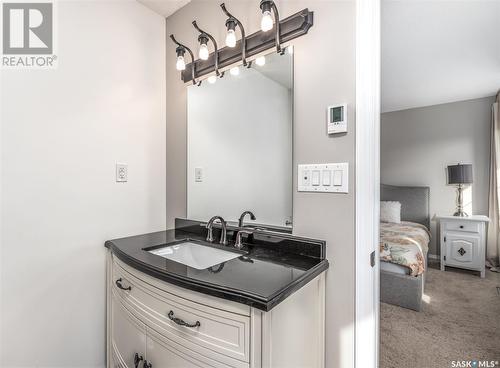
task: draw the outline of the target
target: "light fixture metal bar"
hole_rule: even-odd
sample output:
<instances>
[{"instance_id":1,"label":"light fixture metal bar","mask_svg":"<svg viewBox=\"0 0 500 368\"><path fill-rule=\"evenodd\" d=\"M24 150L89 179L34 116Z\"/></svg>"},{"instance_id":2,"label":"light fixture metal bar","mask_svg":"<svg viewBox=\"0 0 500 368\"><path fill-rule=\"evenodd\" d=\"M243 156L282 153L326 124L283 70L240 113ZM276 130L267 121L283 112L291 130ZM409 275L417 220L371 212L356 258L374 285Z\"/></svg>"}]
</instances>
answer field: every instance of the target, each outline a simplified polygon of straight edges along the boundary
<instances>
[{"instance_id":1,"label":"light fixture metal bar","mask_svg":"<svg viewBox=\"0 0 500 368\"><path fill-rule=\"evenodd\" d=\"M308 33L309 29L313 26L313 17L314 13L306 8L280 21L281 38L281 43L285 43ZM275 35L270 32L263 32L260 30L246 37L246 57L250 57L259 54L276 46L276 42ZM195 77L201 77L215 71L215 56L212 52L207 60L197 60L193 63L187 64L185 70L181 72L181 78L185 83L189 82ZM224 47L218 51L218 70L242 60L242 54L238 46L241 46L241 40L238 40L235 48ZM196 72L192 73L193 65Z\"/></svg>"}]
</instances>

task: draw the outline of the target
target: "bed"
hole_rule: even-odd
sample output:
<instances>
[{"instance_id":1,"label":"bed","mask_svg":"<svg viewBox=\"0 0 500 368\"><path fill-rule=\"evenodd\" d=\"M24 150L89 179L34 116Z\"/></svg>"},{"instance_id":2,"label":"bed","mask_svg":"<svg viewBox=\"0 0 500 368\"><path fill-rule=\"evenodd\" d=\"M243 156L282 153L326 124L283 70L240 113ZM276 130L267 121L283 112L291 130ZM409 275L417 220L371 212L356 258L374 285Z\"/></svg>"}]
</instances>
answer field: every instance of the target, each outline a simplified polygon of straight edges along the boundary
<instances>
[{"instance_id":1,"label":"bed","mask_svg":"<svg viewBox=\"0 0 500 368\"><path fill-rule=\"evenodd\" d=\"M423 249L424 271L415 276L415 271L407 267L394 263L381 260L380 265L380 301L410 309L417 311L421 310L427 264L427 248ZM397 201L401 203L401 220L418 227L429 229L430 225L429 205L430 187L402 186L395 186L382 184L380 196L381 201ZM381 224L381 235L384 232L386 224Z\"/></svg>"}]
</instances>

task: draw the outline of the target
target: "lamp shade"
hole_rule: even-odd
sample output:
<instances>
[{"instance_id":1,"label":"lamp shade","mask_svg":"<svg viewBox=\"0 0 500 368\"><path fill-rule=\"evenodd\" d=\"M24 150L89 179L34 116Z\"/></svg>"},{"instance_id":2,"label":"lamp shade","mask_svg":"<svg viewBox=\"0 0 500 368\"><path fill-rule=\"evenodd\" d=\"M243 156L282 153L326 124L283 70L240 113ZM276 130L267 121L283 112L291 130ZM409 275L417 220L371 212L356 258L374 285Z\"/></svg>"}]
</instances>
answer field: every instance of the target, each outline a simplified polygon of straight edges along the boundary
<instances>
[{"instance_id":1,"label":"lamp shade","mask_svg":"<svg viewBox=\"0 0 500 368\"><path fill-rule=\"evenodd\" d=\"M448 179L448 184L473 184L473 172L471 164L459 164L457 165L452 165L447 167Z\"/></svg>"}]
</instances>

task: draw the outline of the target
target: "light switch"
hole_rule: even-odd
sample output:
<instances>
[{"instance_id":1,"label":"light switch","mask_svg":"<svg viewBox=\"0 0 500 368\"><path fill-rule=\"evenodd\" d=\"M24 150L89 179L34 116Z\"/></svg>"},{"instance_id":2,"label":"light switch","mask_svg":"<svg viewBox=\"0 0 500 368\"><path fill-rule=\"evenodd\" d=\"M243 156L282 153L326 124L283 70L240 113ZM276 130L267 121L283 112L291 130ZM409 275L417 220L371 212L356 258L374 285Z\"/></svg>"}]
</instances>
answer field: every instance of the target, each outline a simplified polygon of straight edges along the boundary
<instances>
[{"instance_id":1,"label":"light switch","mask_svg":"<svg viewBox=\"0 0 500 368\"><path fill-rule=\"evenodd\" d=\"M334 177L333 181L333 185L336 186L342 186L343 178L343 172L340 170L334 170L333 173L333 177Z\"/></svg>"},{"instance_id":2,"label":"light switch","mask_svg":"<svg viewBox=\"0 0 500 368\"><path fill-rule=\"evenodd\" d=\"M324 164L299 164L297 172L298 176L297 185L297 189L299 192L330 193L348 193L348 176L349 163L326 163Z\"/></svg>"},{"instance_id":3,"label":"light switch","mask_svg":"<svg viewBox=\"0 0 500 368\"><path fill-rule=\"evenodd\" d=\"M323 170L322 173L322 185L325 186L330 186L331 184L331 171L329 170Z\"/></svg>"},{"instance_id":4,"label":"light switch","mask_svg":"<svg viewBox=\"0 0 500 368\"><path fill-rule=\"evenodd\" d=\"M319 186L320 184L320 171L318 170L313 170L312 173L312 185L315 186Z\"/></svg>"}]
</instances>

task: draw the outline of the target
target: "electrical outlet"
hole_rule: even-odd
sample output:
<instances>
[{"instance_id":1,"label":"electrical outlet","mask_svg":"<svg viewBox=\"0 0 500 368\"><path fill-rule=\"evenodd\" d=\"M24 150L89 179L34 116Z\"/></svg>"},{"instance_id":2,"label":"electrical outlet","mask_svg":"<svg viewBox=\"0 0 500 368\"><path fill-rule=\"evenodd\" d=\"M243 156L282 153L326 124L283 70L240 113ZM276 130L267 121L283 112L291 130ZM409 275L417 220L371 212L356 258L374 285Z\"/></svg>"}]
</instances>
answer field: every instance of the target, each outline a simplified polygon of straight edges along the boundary
<instances>
[{"instance_id":1,"label":"electrical outlet","mask_svg":"<svg viewBox=\"0 0 500 368\"><path fill-rule=\"evenodd\" d=\"M195 168L195 182L203 182L203 168L199 167Z\"/></svg>"},{"instance_id":2,"label":"electrical outlet","mask_svg":"<svg viewBox=\"0 0 500 368\"><path fill-rule=\"evenodd\" d=\"M116 182L127 182L128 180L128 166L127 164L117 163L116 166Z\"/></svg>"}]
</instances>

